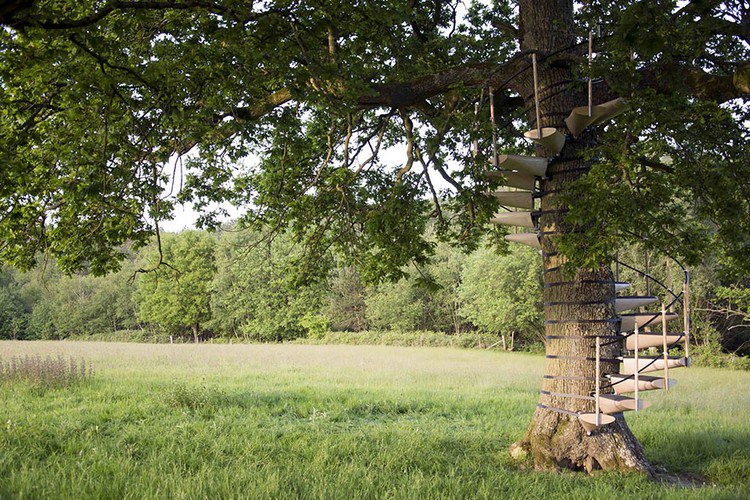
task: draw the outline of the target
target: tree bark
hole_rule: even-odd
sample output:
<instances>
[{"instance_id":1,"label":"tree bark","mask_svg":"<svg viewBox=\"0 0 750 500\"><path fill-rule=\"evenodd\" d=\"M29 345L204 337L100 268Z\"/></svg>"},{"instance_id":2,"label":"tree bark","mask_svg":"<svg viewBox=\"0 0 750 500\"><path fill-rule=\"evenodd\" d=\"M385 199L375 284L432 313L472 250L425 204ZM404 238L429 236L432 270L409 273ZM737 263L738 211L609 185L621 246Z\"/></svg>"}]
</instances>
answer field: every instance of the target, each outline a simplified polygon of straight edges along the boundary
<instances>
[{"instance_id":1,"label":"tree bark","mask_svg":"<svg viewBox=\"0 0 750 500\"><path fill-rule=\"evenodd\" d=\"M612 272L607 264L593 270L578 269L572 274L564 273L559 267L564 261L556 252L555 239L560 233L576 230L564 222L565 211L559 197L571 183L585 174L586 162L581 158L584 148L596 144L595 132L587 131L574 141L570 136L557 160L549 165L548 178L541 182L542 196L540 225L543 251L546 348L547 358L543 390L557 394L591 396L595 388L595 337L615 335L617 326L613 321L615 293ZM575 415L552 411L549 407L575 412L595 412L594 400L543 394L536 411L525 437L510 448L513 458L530 457L536 469L611 470L631 470L651 473L651 467L645 457L643 449L620 415L615 423L598 428L589 437ZM575 38L572 0L558 0L546 2L523 0L520 5L522 49L550 53L575 44ZM564 91L548 99L544 98L562 89L560 82L570 82L573 76L569 68L546 66L542 63L538 66L542 124L565 131L564 119L573 107L586 104L586 95L583 88ZM522 95L527 96L527 105L533 109L533 82L530 74L523 83ZM602 358L613 358L620 354L620 343L602 347ZM619 362L602 362L602 373L619 373Z\"/></svg>"},{"instance_id":2,"label":"tree bark","mask_svg":"<svg viewBox=\"0 0 750 500\"><path fill-rule=\"evenodd\" d=\"M199 323L196 323L191 326L192 333L193 335L194 343L199 343L200 328Z\"/></svg>"}]
</instances>

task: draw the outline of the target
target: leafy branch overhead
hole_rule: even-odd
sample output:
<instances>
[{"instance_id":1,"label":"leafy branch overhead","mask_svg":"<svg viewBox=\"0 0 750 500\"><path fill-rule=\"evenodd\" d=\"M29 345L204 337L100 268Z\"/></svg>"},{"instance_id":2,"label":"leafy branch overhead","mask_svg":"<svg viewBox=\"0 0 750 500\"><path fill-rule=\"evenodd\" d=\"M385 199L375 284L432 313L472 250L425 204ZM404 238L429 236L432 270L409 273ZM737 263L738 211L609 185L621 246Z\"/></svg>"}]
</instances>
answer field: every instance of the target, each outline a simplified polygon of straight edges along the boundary
<instances>
[{"instance_id":1,"label":"leafy branch overhead","mask_svg":"<svg viewBox=\"0 0 750 500\"><path fill-rule=\"evenodd\" d=\"M391 1L364 2L278 1L267 2L126 0L76 1L4 0L0 4L0 246L0 259L29 268L38 252L49 252L70 272L86 266L97 273L116 268L122 242L146 243L160 220L168 219L176 202L191 201L204 210L204 225L216 224L215 203L231 203L246 210L243 224L278 232L291 227L311 260L332 247L366 268L370 278L397 276L405 264L426 262L434 245L424 239L425 226L434 217L441 237L473 248L489 230L488 221L498 206L484 194L493 186L483 175L491 162L488 88L492 88L501 150L524 151L517 126L528 117L529 43L513 2ZM593 72L597 101L616 95L629 98L637 109L607 132L597 153L597 168L580 186L570 217L584 220L595 215L605 229L601 250L586 254L591 262L607 258L607 245L626 232L648 233L653 246L668 245L688 259L715 243L738 262L748 247L750 203L746 121L750 81L748 7L745 2L666 2L658 9L644 3L603 1L579 11L580 26L602 25ZM583 89L586 75L584 27L579 44L560 48L534 48L544 66L573 68L581 78L541 91L541 99L552 99L560 88ZM575 258L576 241L566 247ZM674 234L663 231L667 219Z\"/></svg>"}]
</instances>

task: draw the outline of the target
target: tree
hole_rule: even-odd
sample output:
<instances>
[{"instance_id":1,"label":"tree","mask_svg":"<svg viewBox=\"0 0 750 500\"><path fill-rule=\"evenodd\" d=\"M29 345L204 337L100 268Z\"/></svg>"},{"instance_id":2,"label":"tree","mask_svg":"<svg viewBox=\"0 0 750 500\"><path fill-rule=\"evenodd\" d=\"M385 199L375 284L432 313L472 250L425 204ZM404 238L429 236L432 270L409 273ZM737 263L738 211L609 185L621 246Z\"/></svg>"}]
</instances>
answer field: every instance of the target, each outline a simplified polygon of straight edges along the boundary
<instances>
[{"instance_id":1,"label":"tree","mask_svg":"<svg viewBox=\"0 0 750 500\"><path fill-rule=\"evenodd\" d=\"M331 328L335 330L352 331L359 332L367 329L366 309L365 300L366 289L361 277L355 268L348 266L337 266L334 270L330 282L329 303L325 311L331 323Z\"/></svg>"},{"instance_id":2,"label":"tree","mask_svg":"<svg viewBox=\"0 0 750 500\"><path fill-rule=\"evenodd\" d=\"M614 288L610 266L618 245L644 237L649 245L695 264L704 251L719 251L739 270L748 270L749 202L746 98L750 93L748 6L744 1L670 1L600 0L576 7L572 0L471 3L464 13L457 1L378 1L357 3L334 1L240 3L227 0L163 2L145 0L94 2L15 0L0 7L1 92L0 259L29 267L37 251L47 249L67 271L86 266L99 273L117 266L118 245L127 239L143 245L175 202L161 196L172 171L184 166L185 182L179 197L206 208L210 202L230 201L248 207L245 223L258 229L289 230L305 245L312 269L316 256L332 249L348 256L368 280L401 277L406 265L425 266L435 248L423 232L432 217L442 238L472 249L486 233L497 202L484 193L498 184L484 177L492 149L487 96L492 94L501 145L509 152L530 150L517 142L519 121L565 129L561 119L587 99L583 76L593 75L595 103L623 95L639 110L603 132L596 127L569 141L541 184L545 298L546 335L576 337L578 341L548 341L549 355L588 357L594 337L612 334ZM526 450L539 468L558 467L652 470L623 419L590 437L570 416L538 408L526 438L515 450ZM592 390L593 362L565 363L559 359L548 364L549 375L573 369L582 380L556 382L555 392L585 394ZM589 72L585 56L586 32L601 23L596 62ZM540 123L534 123L531 54L539 59ZM404 162L389 166L378 153L398 141L406 144ZM568 411L591 405L543 395L542 400ZM208 210L202 222L212 224L214 215ZM572 317L588 322L559 323Z\"/></svg>"},{"instance_id":3,"label":"tree","mask_svg":"<svg viewBox=\"0 0 750 500\"><path fill-rule=\"evenodd\" d=\"M147 262L153 267L139 276L136 300L138 307L138 316L142 320L176 332L188 327L196 344L200 340L201 325L211 319L210 295L210 283L216 271L214 256L215 244L214 238L204 232L194 231L187 231L172 235L165 235L160 248L152 247L147 249ZM170 265L156 266L162 260Z\"/></svg>"},{"instance_id":4,"label":"tree","mask_svg":"<svg viewBox=\"0 0 750 500\"><path fill-rule=\"evenodd\" d=\"M427 297L424 288L417 286L408 275L394 283L388 282L372 288L367 295L366 301L367 321L374 329L393 329L404 331L424 330L428 328L427 321Z\"/></svg>"},{"instance_id":5,"label":"tree","mask_svg":"<svg viewBox=\"0 0 750 500\"><path fill-rule=\"evenodd\" d=\"M0 338L7 339L14 339L25 338L26 328L29 318L29 312L26 308L20 292L19 287L12 274L4 269L0 269Z\"/></svg>"},{"instance_id":6,"label":"tree","mask_svg":"<svg viewBox=\"0 0 750 500\"><path fill-rule=\"evenodd\" d=\"M217 271L211 286L212 297L211 304L215 314L214 324L224 331L247 338L264 341L283 341L305 336L307 332L303 320L320 313L325 295L324 283L331 263L325 257L320 259L316 276L302 279L297 268L303 250L284 233L266 241L261 234L229 228L220 234L216 263Z\"/></svg>"},{"instance_id":7,"label":"tree","mask_svg":"<svg viewBox=\"0 0 750 500\"><path fill-rule=\"evenodd\" d=\"M541 306L541 269L538 264L538 256L533 249L520 249L506 255L499 255L490 249L481 249L467 258L458 292L461 303L461 311L464 316L481 329L491 333L502 335L504 345L506 345L506 333L511 333L510 348L514 345L515 334L523 335L527 341L537 340L542 329L543 312Z\"/></svg>"}]
</instances>

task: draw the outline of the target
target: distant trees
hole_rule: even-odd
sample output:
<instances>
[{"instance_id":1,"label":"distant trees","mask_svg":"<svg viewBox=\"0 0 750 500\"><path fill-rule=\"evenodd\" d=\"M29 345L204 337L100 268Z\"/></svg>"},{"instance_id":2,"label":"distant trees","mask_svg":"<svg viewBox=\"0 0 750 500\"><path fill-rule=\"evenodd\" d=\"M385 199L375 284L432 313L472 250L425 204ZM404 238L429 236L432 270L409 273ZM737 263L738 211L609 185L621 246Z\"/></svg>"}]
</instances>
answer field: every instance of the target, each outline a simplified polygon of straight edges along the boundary
<instances>
[{"instance_id":1,"label":"distant trees","mask_svg":"<svg viewBox=\"0 0 750 500\"><path fill-rule=\"evenodd\" d=\"M307 334L303 320L319 313L326 298L325 280L303 279L299 273L298 262L304 250L294 245L288 237L281 234L269 240L260 240L258 234L247 232L237 232L230 229L221 233L218 243L216 261L217 269L211 287L212 297L211 302L214 312L213 327L234 336L263 341L278 341L296 338ZM324 271L330 267L330 262L320 259L320 269Z\"/></svg>"},{"instance_id":2,"label":"distant trees","mask_svg":"<svg viewBox=\"0 0 750 500\"><path fill-rule=\"evenodd\" d=\"M2 271L0 274L0 338L6 338L13 339L22 338L25 331L28 318L26 309L20 293L19 286L13 279L9 272Z\"/></svg>"},{"instance_id":3,"label":"distant trees","mask_svg":"<svg viewBox=\"0 0 750 500\"><path fill-rule=\"evenodd\" d=\"M6 268L0 274L0 338L41 339L65 338L72 335L91 335L135 328L138 322L132 297L135 287L127 281L132 263L118 272L101 278L84 274L69 276L60 275L54 263L48 263L30 273L21 273Z\"/></svg>"},{"instance_id":4,"label":"distant trees","mask_svg":"<svg viewBox=\"0 0 750 500\"><path fill-rule=\"evenodd\" d=\"M531 248L521 247L506 255L499 255L491 249L481 249L469 256L464 263L463 279L457 290L461 314L482 330L501 335L504 345L506 341L506 334L510 336L509 346L512 350L517 335L523 336L523 340L543 339L541 296L541 267L537 265L539 256L537 252Z\"/></svg>"},{"instance_id":5,"label":"distant trees","mask_svg":"<svg viewBox=\"0 0 750 500\"><path fill-rule=\"evenodd\" d=\"M0 339L56 339L91 336L124 339L167 338L168 334L189 339L219 337L261 341L281 341L322 335L329 331L397 330L401 331L428 330L456 334L472 331L498 336L499 343L509 349L542 341L541 269L536 251L515 245L506 255L485 247L467 254L438 241L432 263L407 266L400 281L368 284L355 264L328 256L317 261L318 275L301 272L306 250L283 232L270 239L230 226L214 234L198 231L162 235L162 265L153 271L160 258L155 242L131 256L121 271L100 278L85 273L66 277L52 260L25 274L9 268L0 269ZM718 276L719 262L711 262L692 271L692 289L696 313L694 341L712 353L727 351L750 355L750 298L747 281L722 281ZM663 283L678 282L678 267L673 263L668 274L664 258L646 257L641 249L631 248L619 255L624 262L650 262L649 275ZM632 293L648 293L644 278L622 266L619 277L633 283Z\"/></svg>"},{"instance_id":6,"label":"distant trees","mask_svg":"<svg viewBox=\"0 0 750 500\"><path fill-rule=\"evenodd\" d=\"M339 331L362 331L368 328L365 299L366 289L361 276L356 268L351 266L342 265L335 267L331 274L327 304L324 308L325 313L331 320L331 329Z\"/></svg>"},{"instance_id":7,"label":"distant trees","mask_svg":"<svg viewBox=\"0 0 750 500\"><path fill-rule=\"evenodd\" d=\"M211 319L211 304L210 285L216 273L215 258L214 254L216 245L215 239L205 232L193 231L187 231L174 235L164 235L161 247L161 254L155 249L151 249L147 258L147 266L152 266L152 270L148 270L139 277L137 294L138 308L138 316L142 321L159 325L163 328L176 332L186 328L190 329L194 341L198 343L201 325Z\"/></svg>"}]
</instances>

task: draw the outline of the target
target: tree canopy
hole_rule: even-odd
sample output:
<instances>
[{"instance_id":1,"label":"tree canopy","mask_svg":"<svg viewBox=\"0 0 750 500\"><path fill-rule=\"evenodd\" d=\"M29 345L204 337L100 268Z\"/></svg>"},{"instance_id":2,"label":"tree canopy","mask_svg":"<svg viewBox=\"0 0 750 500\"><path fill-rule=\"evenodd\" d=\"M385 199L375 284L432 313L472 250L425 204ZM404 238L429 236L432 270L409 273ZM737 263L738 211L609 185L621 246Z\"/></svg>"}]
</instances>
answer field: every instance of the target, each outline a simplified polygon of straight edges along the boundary
<instances>
[{"instance_id":1,"label":"tree canopy","mask_svg":"<svg viewBox=\"0 0 750 500\"><path fill-rule=\"evenodd\" d=\"M424 237L427 221L436 218L439 237L472 248L486 232L497 203L485 194L492 184L483 175L491 161L488 89L492 88L500 145L506 151L524 151L517 127L526 112L530 51L538 52L543 66L573 68L580 78L558 84L559 89L580 89L588 72L584 57L586 32L599 26L593 75L596 99L617 95L629 98L635 110L608 131L591 154L599 161L577 189L570 218L581 221L597 220L586 229L598 235L597 244L580 251L582 235L571 235L562 250L587 264L612 258L613 242L642 237L693 262L706 250L721 250L739 269L747 269L750 199L746 99L750 92L748 4L742 1L594 1L576 7L574 20L582 41L571 46L535 47L531 36L539 28L519 14L534 7L527 2L379 1L358 2L277 0L268 2L115 0L13 0L0 3L0 254L1 260L29 268L37 251L50 252L66 272L86 267L98 273L116 268L123 241L144 244L177 202L192 201L205 210L200 223L211 227L218 213L207 209L212 202L232 203L247 210L243 224L277 232L290 228L312 257L331 247L350 257L368 278L398 276L406 264L426 262L435 246ZM383 158L383 150L400 143L402 154L397 163Z\"/></svg>"}]
</instances>

